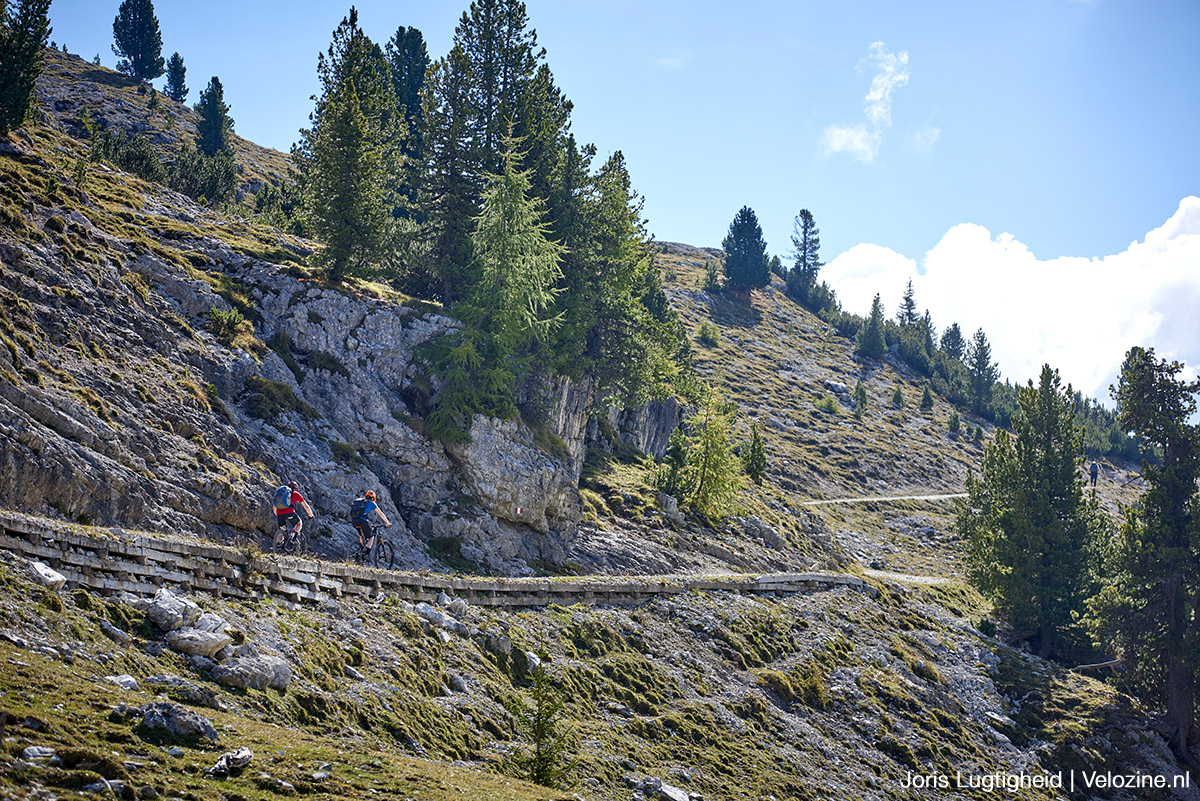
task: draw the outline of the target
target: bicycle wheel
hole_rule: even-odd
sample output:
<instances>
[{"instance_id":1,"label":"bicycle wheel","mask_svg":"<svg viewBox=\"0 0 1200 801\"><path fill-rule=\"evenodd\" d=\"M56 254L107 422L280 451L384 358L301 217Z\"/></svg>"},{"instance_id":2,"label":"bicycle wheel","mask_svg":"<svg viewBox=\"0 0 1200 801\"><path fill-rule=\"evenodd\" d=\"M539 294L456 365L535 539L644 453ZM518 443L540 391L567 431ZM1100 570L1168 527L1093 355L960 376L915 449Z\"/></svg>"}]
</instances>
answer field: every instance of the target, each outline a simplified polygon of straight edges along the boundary
<instances>
[{"instance_id":1,"label":"bicycle wheel","mask_svg":"<svg viewBox=\"0 0 1200 801\"><path fill-rule=\"evenodd\" d=\"M395 554L393 545L387 541L381 541L376 544L374 559L376 567L388 569L393 569L395 562Z\"/></svg>"}]
</instances>

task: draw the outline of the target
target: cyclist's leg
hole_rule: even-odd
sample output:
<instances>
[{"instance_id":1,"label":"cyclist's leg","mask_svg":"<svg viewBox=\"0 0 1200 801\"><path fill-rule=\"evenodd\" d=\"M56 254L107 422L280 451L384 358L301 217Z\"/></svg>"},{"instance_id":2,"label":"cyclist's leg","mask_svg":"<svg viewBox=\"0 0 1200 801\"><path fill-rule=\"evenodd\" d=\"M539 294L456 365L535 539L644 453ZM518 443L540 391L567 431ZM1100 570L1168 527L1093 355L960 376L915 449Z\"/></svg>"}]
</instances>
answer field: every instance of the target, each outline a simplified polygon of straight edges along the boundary
<instances>
[{"instance_id":1,"label":"cyclist's leg","mask_svg":"<svg viewBox=\"0 0 1200 801\"><path fill-rule=\"evenodd\" d=\"M273 548L279 548L283 543L288 527L288 515L276 515L277 526L273 541Z\"/></svg>"}]
</instances>

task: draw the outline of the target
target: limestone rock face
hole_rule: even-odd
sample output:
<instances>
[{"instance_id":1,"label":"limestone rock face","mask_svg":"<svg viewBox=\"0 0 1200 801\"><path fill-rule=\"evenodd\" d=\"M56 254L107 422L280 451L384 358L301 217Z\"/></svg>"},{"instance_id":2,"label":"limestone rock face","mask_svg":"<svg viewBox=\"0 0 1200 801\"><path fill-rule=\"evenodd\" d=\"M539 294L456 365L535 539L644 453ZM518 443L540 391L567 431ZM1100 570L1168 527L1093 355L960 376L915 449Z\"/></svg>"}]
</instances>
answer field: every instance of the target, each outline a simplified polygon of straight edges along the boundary
<instances>
[{"instance_id":1,"label":"limestone rock face","mask_svg":"<svg viewBox=\"0 0 1200 801\"><path fill-rule=\"evenodd\" d=\"M572 527L581 519L582 505L570 464L549 455L535 444L532 433L518 421L504 421L477 415L473 418L470 443L452 447L451 452L458 464L470 494L495 518L527 525L544 534L550 532L552 523Z\"/></svg>"},{"instance_id":2,"label":"limestone rock face","mask_svg":"<svg viewBox=\"0 0 1200 801\"><path fill-rule=\"evenodd\" d=\"M193 626L200 618L203 612L198 605L188 599L177 596L168 589L163 588L158 590L151 602L147 614L151 622L163 632L173 632L185 626Z\"/></svg>"},{"instance_id":3,"label":"limestone rock face","mask_svg":"<svg viewBox=\"0 0 1200 801\"><path fill-rule=\"evenodd\" d=\"M281 690L286 689L291 679L291 669L286 660L271 656L259 656L255 657L234 657L215 667L212 672L213 679L221 684L242 689L255 689L260 690L268 687Z\"/></svg>"}]
</instances>

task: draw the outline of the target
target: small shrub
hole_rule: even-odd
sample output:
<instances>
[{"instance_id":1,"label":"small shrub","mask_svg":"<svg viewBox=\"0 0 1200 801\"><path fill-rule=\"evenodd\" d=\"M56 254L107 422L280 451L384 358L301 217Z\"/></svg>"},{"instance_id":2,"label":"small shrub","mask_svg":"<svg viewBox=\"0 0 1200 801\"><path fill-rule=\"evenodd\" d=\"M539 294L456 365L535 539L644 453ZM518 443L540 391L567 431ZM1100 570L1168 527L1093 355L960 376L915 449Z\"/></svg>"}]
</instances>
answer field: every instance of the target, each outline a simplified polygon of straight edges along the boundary
<instances>
[{"instance_id":1,"label":"small shrub","mask_svg":"<svg viewBox=\"0 0 1200 801\"><path fill-rule=\"evenodd\" d=\"M920 403L920 409L924 412L931 412L934 406L934 400L928 386L925 386L923 390L922 397Z\"/></svg>"},{"instance_id":2,"label":"small shrub","mask_svg":"<svg viewBox=\"0 0 1200 801\"><path fill-rule=\"evenodd\" d=\"M260 376L252 376L246 379L245 387L250 396L246 399L247 410L250 415L259 419L272 421L284 412L298 411L307 418L312 419L318 416L316 410L297 396L288 385L266 379Z\"/></svg>"},{"instance_id":3,"label":"small shrub","mask_svg":"<svg viewBox=\"0 0 1200 801\"><path fill-rule=\"evenodd\" d=\"M960 419L957 411L952 411L948 420L948 432L956 437L961 431Z\"/></svg>"},{"instance_id":4,"label":"small shrub","mask_svg":"<svg viewBox=\"0 0 1200 801\"><path fill-rule=\"evenodd\" d=\"M978 425L975 427L973 439L976 444L982 444L984 437L984 433L981 425Z\"/></svg>"},{"instance_id":5,"label":"small shrub","mask_svg":"<svg viewBox=\"0 0 1200 801\"><path fill-rule=\"evenodd\" d=\"M330 443L330 447L335 460L344 465L350 465L358 460L358 455L354 446L344 442L336 441Z\"/></svg>"},{"instance_id":6,"label":"small shrub","mask_svg":"<svg viewBox=\"0 0 1200 801\"><path fill-rule=\"evenodd\" d=\"M904 407L904 397L901 389L898 385L894 391L892 398L892 405L898 409Z\"/></svg>"},{"instance_id":7,"label":"small shrub","mask_svg":"<svg viewBox=\"0 0 1200 801\"><path fill-rule=\"evenodd\" d=\"M698 342L706 347L713 348L719 347L720 343L720 332L717 326L711 322L705 321L699 327L696 337Z\"/></svg>"},{"instance_id":8,"label":"small shrub","mask_svg":"<svg viewBox=\"0 0 1200 801\"><path fill-rule=\"evenodd\" d=\"M307 360L312 368L316 369L325 370L333 374L338 374L348 378L350 375L348 368L334 356L322 351L313 351L307 355Z\"/></svg>"},{"instance_id":9,"label":"small shrub","mask_svg":"<svg viewBox=\"0 0 1200 801\"><path fill-rule=\"evenodd\" d=\"M47 219L45 226L49 230L60 234L64 232L66 227L65 221L61 216L55 215Z\"/></svg>"},{"instance_id":10,"label":"small shrub","mask_svg":"<svg viewBox=\"0 0 1200 801\"><path fill-rule=\"evenodd\" d=\"M835 398L830 395L823 395L816 403L817 408L824 410L834 415L840 414L841 410L840 406Z\"/></svg>"},{"instance_id":11,"label":"small shrub","mask_svg":"<svg viewBox=\"0 0 1200 801\"><path fill-rule=\"evenodd\" d=\"M711 294L719 293L722 289L720 277L720 271L718 263L714 260L706 260L704 264L705 277L702 287L705 292Z\"/></svg>"}]
</instances>

